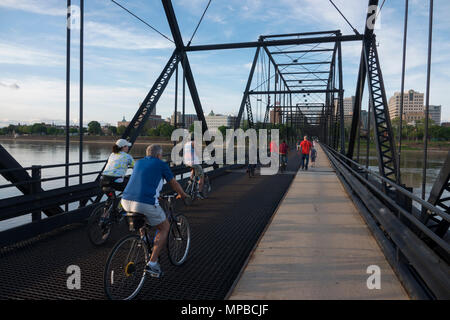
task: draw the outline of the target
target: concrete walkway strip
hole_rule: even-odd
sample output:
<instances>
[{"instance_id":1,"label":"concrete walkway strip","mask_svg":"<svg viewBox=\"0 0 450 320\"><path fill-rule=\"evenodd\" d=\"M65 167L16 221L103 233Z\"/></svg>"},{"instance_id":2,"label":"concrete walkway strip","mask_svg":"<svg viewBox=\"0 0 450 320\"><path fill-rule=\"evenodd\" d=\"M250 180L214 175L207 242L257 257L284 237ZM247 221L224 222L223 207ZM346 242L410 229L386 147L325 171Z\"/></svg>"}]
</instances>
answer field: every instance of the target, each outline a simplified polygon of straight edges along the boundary
<instances>
[{"instance_id":1,"label":"concrete walkway strip","mask_svg":"<svg viewBox=\"0 0 450 320\"><path fill-rule=\"evenodd\" d=\"M271 299L275 300L344 299L383 299L392 300L409 298L384 256L380 248L332 169L324 151L317 147L318 154L315 168L310 167L308 171L299 170L270 224L255 250L229 299Z\"/></svg>"}]
</instances>

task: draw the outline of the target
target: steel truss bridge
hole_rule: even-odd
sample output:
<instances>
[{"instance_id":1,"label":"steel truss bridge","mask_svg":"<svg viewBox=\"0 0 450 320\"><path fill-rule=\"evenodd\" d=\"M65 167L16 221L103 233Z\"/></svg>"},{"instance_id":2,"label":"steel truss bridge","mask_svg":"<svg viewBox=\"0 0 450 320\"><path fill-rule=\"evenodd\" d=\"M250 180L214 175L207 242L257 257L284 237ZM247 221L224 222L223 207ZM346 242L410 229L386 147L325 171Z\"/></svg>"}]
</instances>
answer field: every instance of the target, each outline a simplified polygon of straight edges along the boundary
<instances>
[{"instance_id":1,"label":"steel truss bridge","mask_svg":"<svg viewBox=\"0 0 450 320\"><path fill-rule=\"evenodd\" d=\"M416 196L402 184L394 133L391 125L375 33L367 25L363 34L344 35L338 30L270 35L261 35L257 41L249 42L197 45L184 44L171 0L161 0L176 47L122 136L132 143L136 141L174 73L178 81L178 68L182 67L183 95L183 116L186 83L204 133L208 128L188 56L189 52L254 48L255 53L249 75L237 113L235 128L272 128L274 124L285 124L296 137L306 135L316 137L322 145L339 177L373 233L394 270L411 296L422 299L448 299L450 292L449 245L450 199L450 151L427 201ZM45 234L85 221L92 210L103 199L97 182L81 182L83 176L101 175L101 171L82 172L81 166L96 162L80 162L23 168L4 148L0 146L0 173L11 183L0 188L17 187L24 195L0 200L0 221L32 213L33 222L16 228L0 232L1 253L9 259L17 249L20 256L21 243L34 243ZM342 42L361 42L361 54L350 133L346 138L344 124ZM361 111L363 94L366 87L369 98L369 131L373 131L378 161L378 172L368 170L368 148L365 164L358 162L360 158L359 141L371 135L361 135ZM67 168L80 165L80 173L45 179L41 178L42 170L58 167ZM67 179L80 176L80 184L44 191L41 184L50 180ZM238 166L216 166L210 166L211 177L217 177ZM193 298L224 298L225 294L208 294L207 290ZM180 176L189 171L186 167L171 165L174 173ZM11 281L0 292L11 292L14 285ZM379 5L378 0L368 0L369 9ZM233 281L231 278L223 293L227 292ZM77 208L70 211L68 204L75 204ZM248 248L253 246L258 237L254 237ZM183 127L185 121L179 121L178 126ZM32 292L21 297L33 297ZM368 10L366 20L373 14ZM266 213L266 224L271 214ZM249 203L243 203L250 212ZM40 219L43 212L48 218ZM53 246L45 243L36 246ZM178 85L174 96L178 97Z\"/></svg>"}]
</instances>

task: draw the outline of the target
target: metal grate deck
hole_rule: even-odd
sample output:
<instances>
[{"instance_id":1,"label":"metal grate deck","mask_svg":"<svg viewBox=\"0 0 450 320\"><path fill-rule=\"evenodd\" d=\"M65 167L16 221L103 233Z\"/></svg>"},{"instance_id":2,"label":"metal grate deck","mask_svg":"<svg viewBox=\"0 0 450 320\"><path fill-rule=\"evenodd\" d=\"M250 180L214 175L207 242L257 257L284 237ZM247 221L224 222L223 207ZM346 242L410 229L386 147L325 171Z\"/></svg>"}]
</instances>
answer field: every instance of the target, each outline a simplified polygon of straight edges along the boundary
<instances>
[{"instance_id":1,"label":"metal grate deck","mask_svg":"<svg viewBox=\"0 0 450 320\"><path fill-rule=\"evenodd\" d=\"M179 211L183 212L188 218L192 234L191 250L185 264L180 267L171 266L164 251L161 256L161 265L165 273L163 279L153 279L149 276L137 299L224 299L233 284L250 252L270 219L292 180L299 166L299 156L290 158L287 174L280 174L273 176L258 176L250 179L241 170L215 179L212 183L213 189L208 199L199 201L190 207L180 207ZM34 241L29 241L6 250L0 250L0 299L105 299L103 288L103 269L108 255L117 240L124 236L127 232L125 225L114 231L109 241L102 247L93 247L87 238L85 225L65 228ZM81 270L81 290L69 290L66 286L67 277L66 270L69 265L78 265Z\"/></svg>"}]
</instances>

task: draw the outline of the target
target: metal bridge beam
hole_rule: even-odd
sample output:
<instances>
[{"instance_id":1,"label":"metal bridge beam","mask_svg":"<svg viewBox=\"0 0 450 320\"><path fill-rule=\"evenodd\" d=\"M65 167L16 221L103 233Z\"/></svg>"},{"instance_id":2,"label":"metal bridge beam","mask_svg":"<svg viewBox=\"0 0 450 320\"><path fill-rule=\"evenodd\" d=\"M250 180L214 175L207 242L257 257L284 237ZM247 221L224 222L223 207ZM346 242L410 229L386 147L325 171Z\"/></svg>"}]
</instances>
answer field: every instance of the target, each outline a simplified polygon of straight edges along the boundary
<instances>
[{"instance_id":1,"label":"metal bridge beam","mask_svg":"<svg viewBox=\"0 0 450 320\"><path fill-rule=\"evenodd\" d=\"M171 31L177 50L181 56L182 66L185 73L186 81L188 85L191 96L197 115L198 119L202 122L202 130L203 132L207 131L207 126L202 107L195 82L190 65L188 58L186 54L186 49L187 49L184 45L181 34L175 14L171 1L172 0L162 0L162 2Z\"/></svg>"},{"instance_id":2,"label":"metal bridge beam","mask_svg":"<svg viewBox=\"0 0 450 320\"><path fill-rule=\"evenodd\" d=\"M280 51L275 51L269 52L273 55L280 54L292 54L301 53L318 52L329 52L334 50L332 49L311 49L309 50L298 50Z\"/></svg>"},{"instance_id":3,"label":"metal bridge beam","mask_svg":"<svg viewBox=\"0 0 450 320\"><path fill-rule=\"evenodd\" d=\"M365 44L363 41L361 52L360 63L357 81L356 85L355 100L353 108L352 124L351 126L349 142L347 154L347 158L353 159L354 149L355 144L357 137L356 137L360 119L360 113L365 82L367 71L365 64L364 53L364 48ZM366 22L370 20L373 14L373 12L369 9L374 6L378 7L379 0L369 0L368 7L368 11L366 17ZM364 41L369 41L372 37L374 30L368 27L367 22L366 24L364 35Z\"/></svg>"},{"instance_id":4,"label":"metal bridge beam","mask_svg":"<svg viewBox=\"0 0 450 320\"><path fill-rule=\"evenodd\" d=\"M253 78L254 73L258 58L260 49L260 47L259 46L256 50L252 64L248 79L244 93L238 113L234 126L234 130L240 127L241 118L248 99L249 97L249 91Z\"/></svg>"},{"instance_id":5,"label":"metal bridge beam","mask_svg":"<svg viewBox=\"0 0 450 320\"><path fill-rule=\"evenodd\" d=\"M363 35L346 35L342 36L315 37L310 38L290 39L263 41L262 46L265 47L275 46L292 45L312 44L319 43L327 43L339 41L359 41L363 40ZM260 45L258 41L252 42L231 43L221 44L216 44L204 45L190 46L184 49L189 52L192 51L218 50L231 49L252 48L256 48Z\"/></svg>"},{"instance_id":6,"label":"metal bridge beam","mask_svg":"<svg viewBox=\"0 0 450 320\"><path fill-rule=\"evenodd\" d=\"M316 89L314 90L292 90L288 91L282 90L260 91L249 91L250 96L251 95L258 94L293 94L312 93L335 93L339 92L339 89Z\"/></svg>"}]
</instances>

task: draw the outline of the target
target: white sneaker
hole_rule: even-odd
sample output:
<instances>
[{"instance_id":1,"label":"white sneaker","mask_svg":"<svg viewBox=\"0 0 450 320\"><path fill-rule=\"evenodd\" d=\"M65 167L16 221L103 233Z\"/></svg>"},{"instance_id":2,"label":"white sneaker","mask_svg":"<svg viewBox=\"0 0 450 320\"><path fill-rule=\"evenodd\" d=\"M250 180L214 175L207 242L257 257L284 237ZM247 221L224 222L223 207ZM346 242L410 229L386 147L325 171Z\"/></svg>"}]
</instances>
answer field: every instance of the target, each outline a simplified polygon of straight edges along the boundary
<instances>
[{"instance_id":1,"label":"white sneaker","mask_svg":"<svg viewBox=\"0 0 450 320\"><path fill-rule=\"evenodd\" d=\"M160 264L157 262L156 264L152 265L151 266L150 262L146 265L145 270L145 271L149 273L152 277L160 278L161 277L163 273L161 269Z\"/></svg>"}]
</instances>

